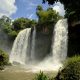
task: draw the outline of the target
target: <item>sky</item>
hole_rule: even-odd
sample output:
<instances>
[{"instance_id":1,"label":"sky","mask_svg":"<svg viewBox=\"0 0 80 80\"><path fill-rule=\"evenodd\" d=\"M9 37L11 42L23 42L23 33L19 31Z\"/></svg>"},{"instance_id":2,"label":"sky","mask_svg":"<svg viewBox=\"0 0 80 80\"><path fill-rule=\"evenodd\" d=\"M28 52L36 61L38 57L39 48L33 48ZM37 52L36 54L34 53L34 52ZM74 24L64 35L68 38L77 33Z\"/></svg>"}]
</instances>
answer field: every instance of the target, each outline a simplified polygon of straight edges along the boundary
<instances>
[{"instance_id":1,"label":"sky","mask_svg":"<svg viewBox=\"0 0 80 80\"><path fill-rule=\"evenodd\" d=\"M47 9L49 7L48 3L42 4L42 0L0 0L0 17L4 15L5 15L13 19L13 20L20 17L25 17L31 19L36 19L37 18L36 13L36 8L39 4L40 5L44 8L42 9ZM58 13L62 16L64 16L65 12L64 7L64 5L59 2L58 2L53 5L51 7L58 12L60 12Z\"/></svg>"}]
</instances>

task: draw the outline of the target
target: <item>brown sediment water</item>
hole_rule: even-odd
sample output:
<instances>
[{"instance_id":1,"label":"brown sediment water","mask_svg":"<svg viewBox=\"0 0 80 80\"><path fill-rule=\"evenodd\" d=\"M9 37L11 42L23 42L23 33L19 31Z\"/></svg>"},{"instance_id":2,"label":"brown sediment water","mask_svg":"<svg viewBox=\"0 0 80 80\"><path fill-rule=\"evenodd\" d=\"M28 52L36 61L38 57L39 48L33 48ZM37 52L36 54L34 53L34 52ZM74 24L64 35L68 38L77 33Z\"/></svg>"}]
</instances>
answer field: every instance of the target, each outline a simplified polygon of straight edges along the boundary
<instances>
[{"instance_id":1,"label":"brown sediment water","mask_svg":"<svg viewBox=\"0 0 80 80\"><path fill-rule=\"evenodd\" d=\"M18 66L9 66L4 69L6 70L0 71L0 80L32 80L37 76L35 75L39 73L40 72L33 73L35 72L29 72L29 68L27 69L22 68ZM50 77L55 77L56 76L56 72L50 72L52 71L48 72L45 71L44 74L48 75Z\"/></svg>"}]
</instances>

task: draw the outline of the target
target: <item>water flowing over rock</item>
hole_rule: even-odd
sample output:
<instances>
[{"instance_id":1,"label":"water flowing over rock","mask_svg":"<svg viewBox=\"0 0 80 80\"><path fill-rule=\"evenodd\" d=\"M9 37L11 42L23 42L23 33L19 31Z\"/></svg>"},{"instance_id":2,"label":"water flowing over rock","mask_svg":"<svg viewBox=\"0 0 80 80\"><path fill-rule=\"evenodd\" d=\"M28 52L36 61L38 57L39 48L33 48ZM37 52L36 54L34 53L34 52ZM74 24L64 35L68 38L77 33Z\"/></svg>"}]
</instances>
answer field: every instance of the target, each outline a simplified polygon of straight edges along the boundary
<instances>
[{"instance_id":1,"label":"water flowing over rock","mask_svg":"<svg viewBox=\"0 0 80 80\"><path fill-rule=\"evenodd\" d=\"M53 35L54 33L54 39L51 41L53 42L52 47L53 61L56 62L60 62L65 60L67 56L67 51L68 37L68 28L67 19L61 19L63 20L59 20L55 26L54 31Z\"/></svg>"},{"instance_id":2,"label":"water flowing over rock","mask_svg":"<svg viewBox=\"0 0 80 80\"><path fill-rule=\"evenodd\" d=\"M21 31L20 32L16 38L14 42L13 46L10 57L10 61L11 63L16 62L17 62L21 64L25 64L28 59L27 51L28 49L28 43L31 31L31 28L26 28L28 29L25 29Z\"/></svg>"}]
</instances>

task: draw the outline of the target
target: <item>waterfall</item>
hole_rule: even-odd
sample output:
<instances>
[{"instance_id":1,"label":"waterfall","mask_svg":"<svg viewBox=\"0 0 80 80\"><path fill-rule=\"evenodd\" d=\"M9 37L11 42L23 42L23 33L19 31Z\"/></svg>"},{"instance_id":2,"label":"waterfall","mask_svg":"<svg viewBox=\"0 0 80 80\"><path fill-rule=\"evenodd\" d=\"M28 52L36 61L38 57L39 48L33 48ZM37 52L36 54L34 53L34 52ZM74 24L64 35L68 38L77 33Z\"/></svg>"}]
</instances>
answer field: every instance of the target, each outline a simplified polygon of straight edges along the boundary
<instances>
[{"instance_id":1,"label":"waterfall","mask_svg":"<svg viewBox=\"0 0 80 80\"><path fill-rule=\"evenodd\" d=\"M34 73L36 71L42 70L43 71L53 71L51 70L56 71L58 71L61 67L62 69L63 65L62 61L64 61L66 59L67 55L67 47L68 35L67 37L68 32L68 28L67 19L61 19L63 20L59 20L56 24L53 31L52 46L51 44L52 48L52 51L51 49L52 55L53 56L47 57L41 62L36 66L33 68Z\"/></svg>"},{"instance_id":2,"label":"waterfall","mask_svg":"<svg viewBox=\"0 0 80 80\"><path fill-rule=\"evenodd\" d=\"M32 39L31 52L31 60L35 60L35 41L36 35L36 31L35 26L32 34Z\"/></svg>"},{"instance_id":3,"label":"waterfall","mask_svg":"<svg viewBox=\"0 0 80 80\"><path fill-rule=\"evenodd\" d=\"M10 61L11 63L16 62L21 64L25 64L27 59L28 59L27 50L28 52L28 43L31 31L31 28L26 28L28 29L25 29L19 32L19 33L14 42L10 56Z\"/></svg>"},{"instance_id":4,"label":"waterfall","mask_svg":"<svg viewBox=\"0 0 80 80\"><path fill-rule=\"evenodd\" d=\"M38 48L39 49L44 50L40 48L42 47L42 48L44 47L41 43L45 41L46 41L46 40L48 37L46 39L42 38L45 36L42 37L42 34L40 38L39 34L37 39L36 36L36 31L35 26L33 31L32 34L32 38L30 35L31 33L31 28L28 28L21 31L20 32L16 38L14 42L10 57L10 61L11 63L16 62L20 63L21 64L26 64L26 62L30 62L32 63L30 65L28 64L29 68L30 66L31 65L33 67L31 67L32 69L30 70L37 71L42 70L42 71L46 70L45 71L55 70L58 71L61 66L62 68L62 62L66 59L67 55L67 49L68 35L67 37L68 32L68 28L67 19L61 19L63 20L59 20L56 24L53 31L52 45L50 46L52 47L51 50L52 56L50 55L48 56L47 54L47 57L42 61L37 64L35 64L33 65L34 61L36 63L35 61L37 61L36 56L35 58L36 54L35 53ZM40 47L36 47L37 49L35 49L35 48L36 44L40 45ZM40 58L38 51L37 53ZM30 40L30 36L31 37L32 40ZM41 39L40 41L38 40ZM45 47L44 49L46 50ZM39 53L42 54L44 53ZM37 44L36 42L37 40ZM48 46L47 44L46 46Z\"/></svg>"},{"instance_id":5,"label":"waterfall","mask_svg":"<svg viewBox=\"0 0 80 80\"><path fill-rule=\"evenodd\" d=\"M57 64L60 63L66 59L67 55L67 47L68 37L67 36L68 32L68 28L67 19L61 19L63 20L59 20L55 26L53 34L54 36L52 42L53 42L52 47L53 61L56 65Z\"/></svg>"}]
</instances>

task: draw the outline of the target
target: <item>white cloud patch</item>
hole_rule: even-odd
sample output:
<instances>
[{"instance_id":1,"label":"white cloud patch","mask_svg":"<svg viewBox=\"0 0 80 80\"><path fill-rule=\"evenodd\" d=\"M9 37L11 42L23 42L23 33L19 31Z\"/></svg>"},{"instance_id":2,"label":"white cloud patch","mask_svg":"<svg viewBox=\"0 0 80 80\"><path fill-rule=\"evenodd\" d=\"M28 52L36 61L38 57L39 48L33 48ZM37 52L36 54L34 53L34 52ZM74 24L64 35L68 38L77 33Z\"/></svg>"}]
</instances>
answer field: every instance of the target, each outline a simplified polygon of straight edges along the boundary
<instances>
[{"instance_id":1,"label":"white cloud patch","mask_svg":"<svg viewBox=\"0 0 80 80\"><path fill-rule=\"evenodd\" d=\"M10 16L14 13L16 12L17 8L15 4L15 0L0 0L0 17L4 15L9 16Z\"/></svg>"},{"instance_id":2,"label":"white cloud patch","mask_svg":"<svg viewBox=\"0 0 80 80\"><path fill-rule=\"evenodd\" d=\"M54 4L53 9L53 10L57 10L55 11L59 12L60 15L63 16L65 15L64 5L59 2L58 2Z\"/></svg>"}]
</instances>

